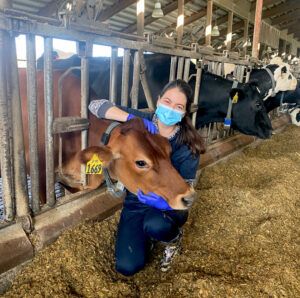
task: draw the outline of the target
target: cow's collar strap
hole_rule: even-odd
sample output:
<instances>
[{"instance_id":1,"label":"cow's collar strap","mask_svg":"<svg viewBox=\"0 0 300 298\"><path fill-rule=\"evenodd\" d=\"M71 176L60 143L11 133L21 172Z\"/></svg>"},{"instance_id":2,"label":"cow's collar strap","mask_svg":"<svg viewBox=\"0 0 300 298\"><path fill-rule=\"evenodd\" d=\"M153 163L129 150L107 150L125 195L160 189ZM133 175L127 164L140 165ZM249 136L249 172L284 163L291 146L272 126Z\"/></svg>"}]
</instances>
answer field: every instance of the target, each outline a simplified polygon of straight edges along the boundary
<instances>
[{"instance_id":1,"label":"cow's collar strap","mask_svg":"<svg viewBox=\"0 0 300 298\"><path fill-rule=\"evenodd\" d=\"M264 100L270 96L275 96L276 94L275 90L276 84L273 73L272 72L268 67L263 68L266 70L269 75L271 79L272 87L272 91L271 95L269 95L269 91L266 96L263 100Z\"/></svg>"},{"instance_id":2,"label":"cow's collar strap","mask_svg":"<svg viewBox=\"0 0 300 298\"><path fill-rule=\"evenodd\" d=\"M227 113L226 117L224 121L224 126L227 130L228 129L231 127L231 119L232 109L233 103L236 103L231 98L229 95L229 101ZM237 87L238 85L238 81L236 80L234 81L233 82L231 90L232 89L233 89Z\"/></svg>"},{"instance_id":3,"label":"cow's collar strap","mask_svg":"<svg viewBox=\"0 0 300 298\"><path fill-rule=\"evenodd\" d=\"M115 184L112 180L110 176L107 168L104 168L103 170L103 174L105 179L108 192L114 197L119 198L121 198L123 196L125 189L124 190L124 185L120 182L119 181ZM118 122L112 122L107 128L101 138L101 142L103 145L107 145L109 141L111 133L116 127L120 125L120 123Z\"/></svg>"}]
</instances>

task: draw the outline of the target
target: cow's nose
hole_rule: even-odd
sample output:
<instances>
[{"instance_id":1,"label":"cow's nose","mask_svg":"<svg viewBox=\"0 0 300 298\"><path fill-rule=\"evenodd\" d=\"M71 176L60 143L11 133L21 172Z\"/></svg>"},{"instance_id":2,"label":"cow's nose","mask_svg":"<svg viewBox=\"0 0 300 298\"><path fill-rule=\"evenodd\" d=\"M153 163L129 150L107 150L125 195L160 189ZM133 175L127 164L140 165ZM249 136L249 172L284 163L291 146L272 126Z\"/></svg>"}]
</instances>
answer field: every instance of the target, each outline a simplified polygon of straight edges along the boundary
<instances>
[{"instance_id":1,"label":"cow's nose","mask_svg":"<svg viewBox=\"0 0 300 298\"><path fill-rule=\"evenodd\" d=\"M191 207L194 201L194 193L192 193L186 196L182 197L182 201L183 205L187 207Z\"/></svg>"}]
</instances>

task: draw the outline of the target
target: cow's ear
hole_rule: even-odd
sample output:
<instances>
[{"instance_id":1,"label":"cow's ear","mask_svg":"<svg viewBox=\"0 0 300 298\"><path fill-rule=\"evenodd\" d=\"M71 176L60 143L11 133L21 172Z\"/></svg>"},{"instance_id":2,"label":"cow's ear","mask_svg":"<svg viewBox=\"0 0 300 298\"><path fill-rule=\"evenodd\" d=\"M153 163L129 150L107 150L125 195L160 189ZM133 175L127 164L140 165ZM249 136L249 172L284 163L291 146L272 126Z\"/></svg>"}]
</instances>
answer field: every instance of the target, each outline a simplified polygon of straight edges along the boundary
<instances>
[{"instance_id":1,"label":"cow's ear","mask_svg":"<svg viewBox=\"0 0 300 298\"><path fill-rule=\"evenodd\" d=\"M287 73L287 68L288 67L284 66L281 68L281 73L284 74L282 73Z\"/></svg>"},{"instance_id":2,"label":"cow's ear","mask_svg":"<svg viewBox=\"0 0 300 298\"><path fill-rule=\"evenodd\" d=\"M115 157L113 153L109 147L107 146L92 146L81 151L79 154L80 163L85 164L94 159L98 159L102 163L104 167L107 167L112 160L116 158Z\"/></svg>"},{"instance_id":3,"label":"cow's ear","mask_svg":"<svg viewBox=\"0 0 300 298\"><path fill-rule=\"evenodd\" d=\"M231 99L235 101L236 102L237 102L244 99L245 95L243 90L242 89L234 88L230 91L230 95Z\"/></svg>"}]
</instances>

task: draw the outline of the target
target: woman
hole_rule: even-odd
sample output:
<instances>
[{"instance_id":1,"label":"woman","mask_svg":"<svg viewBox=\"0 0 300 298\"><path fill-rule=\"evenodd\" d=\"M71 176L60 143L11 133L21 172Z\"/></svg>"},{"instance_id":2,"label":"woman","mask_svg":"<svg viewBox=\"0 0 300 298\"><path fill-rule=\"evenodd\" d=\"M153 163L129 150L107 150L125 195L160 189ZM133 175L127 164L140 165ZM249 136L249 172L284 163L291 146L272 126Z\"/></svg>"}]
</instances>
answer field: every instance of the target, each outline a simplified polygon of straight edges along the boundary
<instances>
[{"instance_id":1,"label":"woman","mask_svg":"<svg viewBox=\"0 0 300 298\"><path fill-rule=\"evenodd\" d=\"M153 193L145 194L139 191L137 195L127 192L118 228L116 244L116 270L124 275L133 275L144 267L153 241L158 241L166 244L161 266L162 271L168 270L172 258L178 251L182 234L181 229L188 217L188 211L173 210L163 198ZM199 161L199 154L204 152L204 146L202 140L196 130L192 125L189 117L193 95L191 87L184 80L176 80L167 84L163 89L158 99L156 113L147 113L128 108L117 107L107 100L95 100L90 103L89 108L92 113L99 118L104 118L124 122L136 117L142 117L146 127L150 133L158 133L168 139L172 148L171 161L173 165L184 179L192 185L195 179Z\"/></svg>"}]
</instances>

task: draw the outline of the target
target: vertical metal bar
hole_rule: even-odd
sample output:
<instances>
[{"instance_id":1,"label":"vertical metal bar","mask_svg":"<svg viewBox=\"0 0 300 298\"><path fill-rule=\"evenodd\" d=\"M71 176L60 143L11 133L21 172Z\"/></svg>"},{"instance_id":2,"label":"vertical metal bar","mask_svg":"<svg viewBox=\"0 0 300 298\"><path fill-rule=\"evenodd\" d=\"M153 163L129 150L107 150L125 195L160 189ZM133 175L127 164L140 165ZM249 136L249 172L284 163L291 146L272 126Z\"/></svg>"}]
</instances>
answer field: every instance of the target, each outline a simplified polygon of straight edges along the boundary
<instances>
[{"instance_id":1,"label":"vertical metal bar","mask_svg":"<svg viewBox=\"0 0 300 298\"><path fill-rule=\"evenodd\" d=\"M228 13L228 23L227 30L226 43L226 47L229 52L231 50L232 40L232 33L233 17L233 13L234 12L230 11Z\"/></svg>"},{"instance_id":2,"label":"vertical metal bar","mask_svg":"<svg viewBox=\"0 0 300 298\"><path fill-rule=\"evenodd\" d=\"M117 58L118 48L114 47L112 47L112 49L110 61L110 89L109 98L111 102L116 103L117 97Z\"/></svg>"},{"instance_id":3,"label":"vertical metal bar","mask_svg":"<svg viewBox=\"0 0 300 298\"><path fill-rule=\"evenodd\" d=\"M138 107L138 102L139 84L140 66L140 51L136 51L134 55L134 64L133 79L131 95L131 107L137 109Z\"/></svg>"},{"instance_id":4,"label":"vertical metal bar","mask_svg":"<svg viewBox=\"0 0 300 298\"><path fill-rule=\"evenodd\" d=\"M191 62L190 58L185 58L184 70L183 81L184 79L187 83L188 81L190 69L190 62Z\"/></svg>"},{"instance_id":5,"label":"vertical metal bar","mask_svg":"<svg viewBox=\"0 0 300 298\"><path fill-rule=\"evenodd\" d=\"M257 58L258 58L258 52L259 54L258 46L260 35L261 24L262 14L263 0L256 0L255 20L254 25L254 29L252 47L252 57Z\"/></svg>"},{"instance_id":6,"label":"vertical metal bar","mask_svg":"<svg viewBox=\"0 0 300 298\"><path fill-rule=\"evenodd\" d=\"M252 67L251 66L247 68L246 76L245 80L245 84L246 83L249 81L251 72L252 71Z\"/></svg>"},{"instance_id":7,"label":"vertical metal bar","mask_svg":"<svg viewBox=\"0 0 300 298\"><path fill-rule=\"evenodd\" d=\"M143 36L144 30L144 17L145 5L144 0L138 0L137 3L137 35L139 36Z\"/></svg>"},{"instance_id":8,"label":"vertical metal bar","mask_svg":"<svg viewBox=\"0 0 300 298\"><path fill-rule=\"evenodd\" d=\"M243 42L244 40L243 47L243 54L246 55L247 53L248 37L248 33L249 23L248 19L245 19L244 22L244 29Z\"/></svg>"},{"instance_id":9,"label":"vertical metal bar","mask_svg":"<svg viewBox=\"0 0 300 298\"><path fill-rule=\"evenodd\" d=\"M33 212L36 213L40 210L39 191L39 171L38 148L38 127L37 104L37 95L36 72L36 57L35 40L35 36L29 33L26 37L27 68L26 70L27 74L27 106L28 112L29 134L29 148L30 170L31 185L32 207Z\"/></svg>"},{"instance_id":10,"label":"vertical metal bar","mask_svg":"<svg viewBox=\"0 0 300 298\"><path fill-rule=\"evenodd\" d=\"M170 70L169 81L171 81L175 80L175 75L177 63L177 56L172 56L171 59Z\"/></svg>"},{"instance_id":11,"label":"vertical metal bar","mask_svg":"<svg viewBox=\"0 0 300 298\"><path fill-rule=\"evenodd\" d=\"M44 42L44 90L45 112L45 146L46 168L45 167L46 175L46 192L47 204L50 206L54 206L55 202L54 183L55 182L54 175L54 138L52 133L53 119L53 76L52 53L52 38L48 37L45 37Z\"/></svg>"},{"instance_id":12,"label":"vertical metal bar","mask_svg":"<svg viewBox=\"0 0 300 298\"><path fill-rule=\"evenodd\" d=\"M183 35L184 17L184 0L178 0L178 8L177 25L176 29L177 35L177 44L181 44L182 42Z\"/></svg>"},{"instance_id":13,"label":"vertical metal bar","mask_svg":"<svg viewBox=\"0 0 300 298\"><path fill-rule=\"evenodd\" d=\"M207 3L207 9L206 22L205 39L205 44L206 46L210 46L211 44L211 38L212 24L212 20L213 4L213 0L208 0Z\"/></svg>"},{"instance_id":14,"label":"vertical metal bar","mask_svg":"<svg viewBox=\"0 0 300 298\"><path fill-rule=\"evenodd\" d=\"M122 70L122 84L121 101L121 105L127 107L128 105L128 99L129 81L130 62L130 51L129 49L125 49L124 52Z\"/></svg>"},{"instance_id":15,"label":"vertical metal bar","mask_svg":"<svg viewBox=\"0 0 300 298\"><path fill-rule=\"evenodd\" d=\"M202 68L197 68L196 78L194 94L194 99L193 103L197 105L198 105L199 101L199 97L201 81L202 72ZM192 122L195 127L196 123L196 119L197 111L193 113L192 118Z\"/></svg>"},{"instance_id":16,"label":"vertical metal bar","mask_svg":"<svg viewBox=\"0 0 300 298\"><path fill-rule=\"evenodd\" d=\"M140 57L140 63L141 67L140 78L143 89L148 106L151 110L154 110L154 105L152 96L148 83L146 75L145 76L146 71L146 67L143 52Z\"/></svg>"},{"instance_id":17,"label":"vertical metal bar","mask_svg":"<svg viewBox=\"0 0 300 298\"><path fill-rule=\"evenodd\" d=\"M6 67L6 52L4 46L7 46L7 33L1 30L0 31L0 140L1 144L0 149L0 163L1 167L2 187L2 194L4 205L5 220L10 221L14 220L15 212L15 205L13 200L12 185L13 177L12 172L12 168L11 164L12 158L10 151L9 129L8 108L7 84L5 71Z\"/></svg>"},{"instance_id":18,"label":"vertical metal bar","mask_svg":"<svg viewBox=\"0 0 300 298\"><path fill-rule=\"evenodd\" d=\"M85 46L85 51L84 56L81 57L81 117L84 118L88 118L88 110L89 88L89 62L88 57L91 51L91 49L88 43L86 43ZM88 131L86 130L82 130L81 133L81 150L83 150L87 148L88 144ZM85 165L81 165L81 180L84 186L86 185L87 181L85 171Z\"/></svg>"},{"instance_id":19,"label":"vertical metal bar","mask_svg":"<svg viewBox=\"0 0 300 298\"><path fill-rule=\"evenodd\" d=\"M179 57L178 61L177 74L177 79L182 79L183 73L184 61L184 57Z\"/></svg>"},{"instance_id":20,"label":"vertical metal bar","mask_svg":"<svg viewBox=\"0 0 300 298\"><path fill-rule=\"evenodd\" d=\"M14 178L16 206L17 216L19 217L28 215L30 213L28 201L26 170L25 154L24 143L21 102L19 88L19 78L17 62L15 41L14 37L11 37L8 45L10 49L10 53L9 58L11 68L10 75L12 91L12 117L13 139L13 157Z\"/></svg>"}]
</instances>

